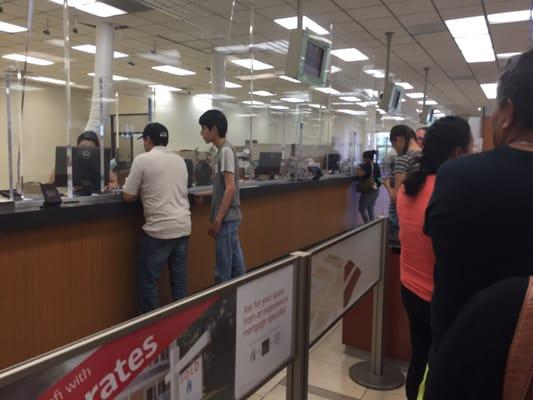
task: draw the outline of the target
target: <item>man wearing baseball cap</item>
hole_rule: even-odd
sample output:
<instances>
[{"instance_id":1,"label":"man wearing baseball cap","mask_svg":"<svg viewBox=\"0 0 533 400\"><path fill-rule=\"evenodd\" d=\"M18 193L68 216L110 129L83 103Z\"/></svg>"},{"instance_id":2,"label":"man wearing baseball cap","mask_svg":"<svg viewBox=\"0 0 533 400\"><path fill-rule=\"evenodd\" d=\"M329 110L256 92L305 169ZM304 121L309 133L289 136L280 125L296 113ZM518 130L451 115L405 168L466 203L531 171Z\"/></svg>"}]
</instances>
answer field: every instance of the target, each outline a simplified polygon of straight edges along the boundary
<instances>
[{"instance_id":1,"label":"man wearing baseball cap","mask_svg":"<svg viewBox=\"0 0 533 400\"><path fill-rule=\"evenodd\" d=\"M143 205L145 221L139 242L139 251L137 267L137 291L139 312L144 313L159 307L158 280L162 269L168 264L170 275L170 284L173 301L187 296L187 276L186 272L188 239L191 232L190 208L187 193L188 174L185 162L180 156L166 148L169 140L168 128L159 123L149 123L145 128L141 138L146 152L137 156L133 162L123 190L123 201L132 202L140 198Z\"/></svg>"}]
</instances>

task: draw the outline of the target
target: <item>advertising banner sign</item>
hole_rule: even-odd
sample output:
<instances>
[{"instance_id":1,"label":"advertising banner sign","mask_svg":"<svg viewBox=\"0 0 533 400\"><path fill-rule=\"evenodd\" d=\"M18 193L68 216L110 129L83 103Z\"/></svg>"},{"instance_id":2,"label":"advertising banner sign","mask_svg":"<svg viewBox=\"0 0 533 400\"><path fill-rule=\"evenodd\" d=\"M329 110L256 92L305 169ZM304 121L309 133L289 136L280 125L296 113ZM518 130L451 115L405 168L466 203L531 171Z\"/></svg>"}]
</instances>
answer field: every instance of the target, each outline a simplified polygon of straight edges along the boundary
<instances>
[{"instance_id":1,"label":"advertising banner sign","mask_svg":"<svg viewBox=\"0 0 533 400\"><path fill-rule=\"evenodd\" d=\"M235 398L240 399L270 374L278 368L290 358L292 354L293 293L293 282L294 266L290 266L258 279L237 289L236 312L236 356L235 379Z\"/></svg>"}]
</instances>

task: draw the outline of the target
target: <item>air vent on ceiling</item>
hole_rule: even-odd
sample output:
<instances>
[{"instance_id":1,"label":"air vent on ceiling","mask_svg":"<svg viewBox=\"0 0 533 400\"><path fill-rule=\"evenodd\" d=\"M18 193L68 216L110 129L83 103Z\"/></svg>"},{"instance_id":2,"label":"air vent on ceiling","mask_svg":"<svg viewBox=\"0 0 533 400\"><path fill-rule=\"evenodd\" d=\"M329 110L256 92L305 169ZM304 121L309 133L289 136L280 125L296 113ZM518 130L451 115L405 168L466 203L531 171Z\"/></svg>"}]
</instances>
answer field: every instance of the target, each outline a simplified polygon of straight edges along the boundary
<instances>
[{"instance_id":1,"label":"air vent on ceiling","mask_svg":"<svg viewBox=\"0 0 533 400\"><path fill-rule=\"evenodd\" d=\"M127 13L132 14L151 10L151 8L140 3L136 1L130 0L100 0L107 4L120 9L127 12Z\"/></svg>"},{"instance_id":2,"label":"air vent on ceiling","mask_svg":"<svg viewBox=\"0 0 533 400\"><path fill-rule=\"evenodd\" d=\"M436 22L434 23L428 23L424 24L416 25L409 27L408 28L409 33L414 36L433 33L444 32L446 31L446 27L440 22Z\"/></svg>"}]
</instances>

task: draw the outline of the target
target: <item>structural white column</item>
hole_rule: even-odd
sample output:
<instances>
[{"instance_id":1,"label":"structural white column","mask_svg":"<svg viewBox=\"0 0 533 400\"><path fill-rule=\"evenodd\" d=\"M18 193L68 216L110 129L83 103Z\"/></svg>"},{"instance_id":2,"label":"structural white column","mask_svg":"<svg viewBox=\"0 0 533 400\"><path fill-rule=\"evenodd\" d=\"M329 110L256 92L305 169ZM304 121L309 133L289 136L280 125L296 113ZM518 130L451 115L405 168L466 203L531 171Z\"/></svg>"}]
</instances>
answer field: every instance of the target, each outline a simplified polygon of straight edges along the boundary
<instances>
[{"instance_id":1,"label":"structural white column","mask_svg":"<svg viewBox=\"0 0 533 400\"><path fill-rule=\"evenodd\" d=\"M106 125L109 114L109 104L113 97L113 83L112 79L113 73L114 32L114 28L111 24L105 23L99 23L96 27L95 75L93 81L93 91L90 114L85 130L99 131L101 124ZM102 82L102 93L100 93L100 78ZM99 105L102 98L103 104Z\"/></svg>"}]
</instances>

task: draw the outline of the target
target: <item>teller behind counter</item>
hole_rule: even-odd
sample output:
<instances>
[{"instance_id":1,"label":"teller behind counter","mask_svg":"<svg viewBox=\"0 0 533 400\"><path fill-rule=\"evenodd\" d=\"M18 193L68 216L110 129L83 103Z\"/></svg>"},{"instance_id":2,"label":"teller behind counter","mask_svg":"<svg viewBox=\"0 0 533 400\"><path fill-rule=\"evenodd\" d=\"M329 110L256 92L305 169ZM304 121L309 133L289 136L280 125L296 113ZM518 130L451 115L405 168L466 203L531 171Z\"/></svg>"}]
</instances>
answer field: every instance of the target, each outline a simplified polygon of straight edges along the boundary
<instances>
[{"instance_id":1,"label":"teller behind counter","mask_svg":"<svg viewBox=\"0 0 533 400\"><path fill-rule=\"evenodd\" d=\"M100 170L100 159L101 153L99 139L96 133L92 131L85 131L77 137L77 147L72 147L72 169L74 190L76 195L88 195L118 188L118 181L116 171L117 161L111 158L111 151L108 147L104 149L104 188L101 187ZM55 163L55 168L52 172L49 181L59 187L65 187L68 185L67 178L67 147L56 146Z\"/></svg>"}]
</instances>

